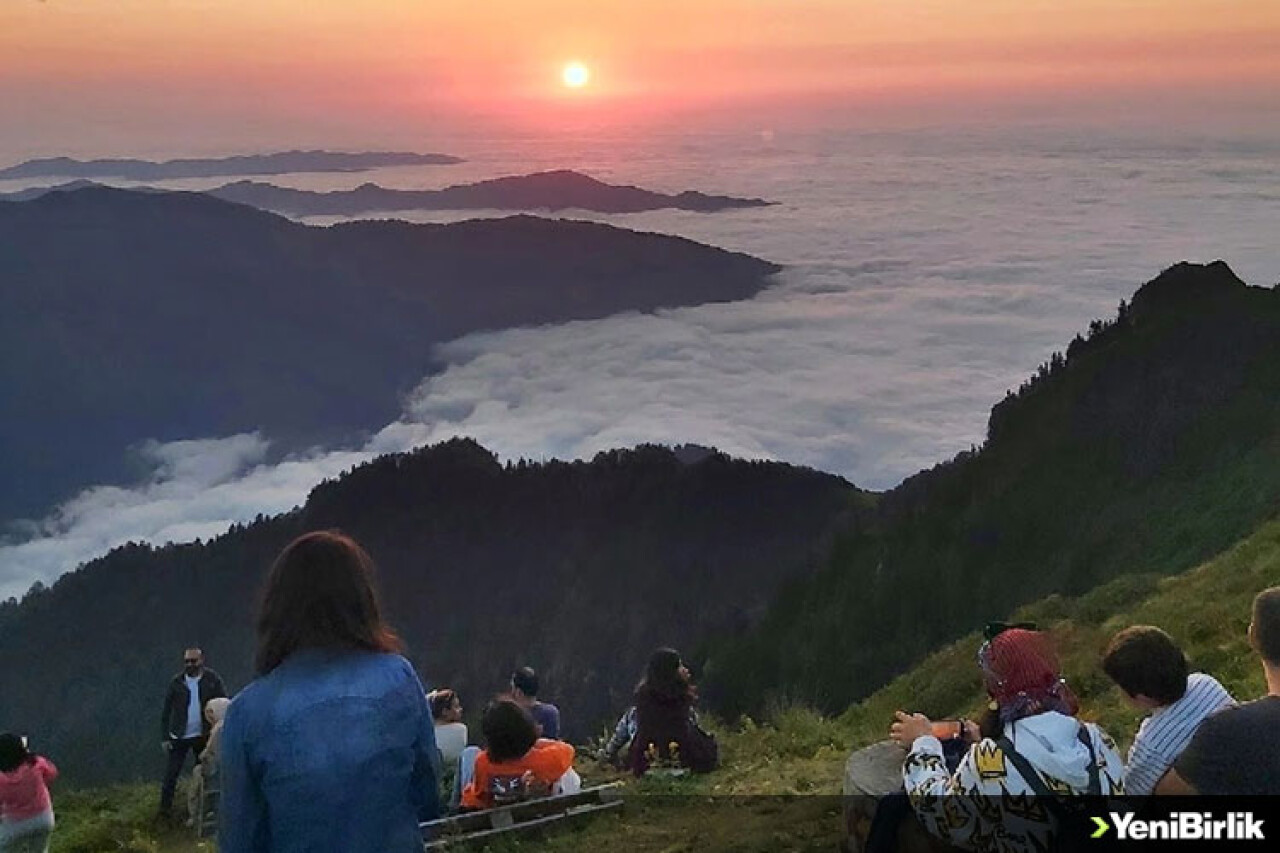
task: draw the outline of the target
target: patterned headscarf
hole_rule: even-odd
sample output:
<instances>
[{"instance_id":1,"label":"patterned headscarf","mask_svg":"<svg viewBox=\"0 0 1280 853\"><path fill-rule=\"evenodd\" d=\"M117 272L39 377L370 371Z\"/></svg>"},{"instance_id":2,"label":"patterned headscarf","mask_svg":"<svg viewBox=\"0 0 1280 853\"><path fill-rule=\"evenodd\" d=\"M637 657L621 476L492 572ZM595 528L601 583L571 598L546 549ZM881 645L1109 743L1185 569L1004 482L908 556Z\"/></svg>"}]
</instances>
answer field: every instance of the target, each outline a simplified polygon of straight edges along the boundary
<instances>
[{"instance_id":1,"label":"patterned headscarf","mask_svg":"<svg viewBox=\"0 0 1280 853\"><path fill-rule=\"evenodd\" d=\"M1020 719L1048 711L1056 711L1073 717L1078 709L1078 701L1061 676L1059 663L1046 636L1038 631L1015 628L1001 632L981 647L978 656L987 691L996 704L1001 722L1007 724Z\"/></svg>"}]
</instances>

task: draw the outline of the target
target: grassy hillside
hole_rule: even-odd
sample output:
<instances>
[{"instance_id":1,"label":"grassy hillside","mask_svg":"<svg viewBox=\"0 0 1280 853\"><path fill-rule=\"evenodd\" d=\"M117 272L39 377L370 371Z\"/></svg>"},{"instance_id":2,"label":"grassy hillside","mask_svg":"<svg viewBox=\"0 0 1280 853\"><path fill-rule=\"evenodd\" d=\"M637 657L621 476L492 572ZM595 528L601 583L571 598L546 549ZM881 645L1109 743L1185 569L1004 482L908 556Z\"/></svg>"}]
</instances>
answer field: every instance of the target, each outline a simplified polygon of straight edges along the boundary
<instances>
[{"instance_id":1,"label":"grassy hillside","mask_svg":"<svg viewBox=\"0 0 1280 853\"><path fill-rule=\"evenodd\" d=\"M629 781L631 797L622 815L607 817L539 840L494 845L493 850L581 851L607 849L672 853L699 851L833 850L840 833L840 788L843 765L850 750L883 738L894 709L916 709L940 718L976 713L984 702L974 657L980 639L975 632L941 650L836 719L799 707L776 709L765 724L745 718L732 726L718 726L725 766L714 774L694 779ZM1082 700L1084 716L1098 721L1126 746L1136 729L1139 716L1128 708L1097 665L1100 654L1112 633L1131 624L1159 624L1182 642L1194 667L1217 676L1238 698L1255 698L1265 690L1260 668L1245 639L1250 602L1258 590L1280 583L1280 520L1273 520L1226 552L1194 569L1173 577L1138 575L1115 580L1077 599L1053 596L1018 610L1015 618L1036 620L1054 635L1069 681ZM156 797L154 785L83 792L57 798L61 828L55 836L54 853L93 853L107 849L145 853L194 853L200 848L182 832L153 836L148 819ZM578 768L589 784L621 777L582 760Z\"/></svg>"},{"instance_id":2,"label":"grassy hillside","mask_svg":"<svg viewBox=\"0 0 1280 853\"><path fill-rule=\"evenodd\" d=\"M1177 576L1136 575L1117 579L1075 600L1054 595L1017 611L1014 618L1034 620L1054 636L1068 681L1081 699L1084 716L1098 722L1124 744L1129 743L1141 717L1122 701L1121 695L1101 670L1098 661L1110 637L1121 628L1136 624L1153 624L1166 629L1183 646L1193 667L1218 678L1238 699L1255 698L1265 692L1265 683L1256 657L1247 645L1246 635L1252 598L1260 589L1280 584L1280 520L1272 520L1229 550L1201 566ZM882 736L894 709L915 709L936 718L978 713L984 700L975 660L980 636L975 632L931 655L919 665L846 712L838 722L854 743L867 743Z\"/></svg>"}]
</instances>

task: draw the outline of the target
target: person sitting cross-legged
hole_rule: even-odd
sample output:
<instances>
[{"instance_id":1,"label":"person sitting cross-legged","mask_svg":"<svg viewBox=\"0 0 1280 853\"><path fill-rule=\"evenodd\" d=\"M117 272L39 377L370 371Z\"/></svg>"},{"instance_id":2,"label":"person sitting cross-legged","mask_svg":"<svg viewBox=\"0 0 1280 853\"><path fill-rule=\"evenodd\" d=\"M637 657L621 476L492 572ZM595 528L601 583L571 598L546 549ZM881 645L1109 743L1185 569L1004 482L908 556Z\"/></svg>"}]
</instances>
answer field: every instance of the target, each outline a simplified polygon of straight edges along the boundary
<instances>
[{"instance_id":1,"label":"person sitting cross-legged","mask_svg":"<svg viewBox=\"0 0 1280 853\"><path fill-rule=\"evenodd\" d=\"M635 728L629 749L628 764L636 776L643 776L654 764L673 765L700 773L713 771L719 764L719 748L715 737L701 728L696 714L697 692L690 673L678 651L670 648L659 648L650 655L644 678L634 691Z\"/></svg>"},{"instance_id":2,"label":"person sitting cross-legged","mask_svg":"<svg viewBox=\"0 0 1280 853\"><path fill-rule=\"evenodd\" d=\"M1109 643L1102 660L1104 672L1115 682L1131 705L1147 713L1129 750L1124 782L1127 795L1148 795L1154 792L1157 784L1186 748L1197 730L1209 715L1235 704L1233 698L1217 680L1205 673L1191 673L1184 653L1167 633L1154 626L1134 626L1118 632Z\"/></svg>"},{"instance_id":3,"label":"person sitting cross-legged","mask_svg":"<svg viewBox=\"0 0 1280 853\"><path fill-rule=\"evenodd\" d=\"M572 793L579 789L580 781L572 767L575 754L574 746L561 741L538 737L535 723L527 711L509 699L499 699L487 708L482 719L482 730L486 745L483 750L467 749L462 759L462 775L465 782L461 797L461 807L466 810L479 810L509 804L533 797L557 793Z\"/></svg>"}]
</instances>

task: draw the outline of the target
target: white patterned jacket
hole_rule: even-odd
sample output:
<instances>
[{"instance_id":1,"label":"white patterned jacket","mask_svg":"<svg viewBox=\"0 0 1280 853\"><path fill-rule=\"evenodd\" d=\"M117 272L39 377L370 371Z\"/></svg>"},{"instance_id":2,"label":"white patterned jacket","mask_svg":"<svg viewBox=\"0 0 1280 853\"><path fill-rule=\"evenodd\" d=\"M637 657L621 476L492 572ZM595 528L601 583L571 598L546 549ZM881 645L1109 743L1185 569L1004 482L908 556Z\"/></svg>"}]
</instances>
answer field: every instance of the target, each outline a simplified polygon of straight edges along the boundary
<instances>
[{"instance_id":1,"label":"white patterned jacket","mask_svg":"<svg viewBox=\"0 0 1280 853\"><path fill-rule=\"evenodd\" d=\"M1050 812L995 740L988 738L970 747L954 774L949 774L944 762L941 743L935 736L917 738L903 764L904 785L920 821L933 835L961 848L993 853L1036 853L1050 848L1054 822ZM1059 795L1085 794L1088 790L1090 754L1079 738L1081 723L1073 718L1053 711L1015 721L1005 732L1014 747L1040 775L1047 787ZM1101 795L1123 794L1124 764L1112 739L1095 724L1084 723L1097 763Z\"/></svg>"}]
</instances>

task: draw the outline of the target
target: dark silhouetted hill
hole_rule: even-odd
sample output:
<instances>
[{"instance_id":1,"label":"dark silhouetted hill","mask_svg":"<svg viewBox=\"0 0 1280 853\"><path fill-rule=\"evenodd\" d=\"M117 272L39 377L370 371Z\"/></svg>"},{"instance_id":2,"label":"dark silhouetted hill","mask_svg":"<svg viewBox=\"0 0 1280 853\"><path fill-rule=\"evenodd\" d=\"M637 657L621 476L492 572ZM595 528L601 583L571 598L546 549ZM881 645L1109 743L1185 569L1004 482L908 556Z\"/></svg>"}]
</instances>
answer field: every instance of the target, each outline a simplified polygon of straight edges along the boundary
<instances>
[{"instance_id":1,"label":"dark silhouetted hill","mask_svg":"<svg viewBox=\"0 0 1280 853\"><path fill-rule=\"evenodd\" d=\"M627 213L663 209L675 209L704 212L766 206L770 203L760 199L709 195L691 190L674 195L628 186L611 185L574 171L563 170L494 179L437 190L409 190L389 189L370 183L348 191L314 192L248 181L231 184L208 191L217 197L291 215L353 215L375 211L496 209L500 210L542 210L557 211L573 209L612 213Z\"/></svg>"},{"instance_id":2,"label":"dark silhouetted hill","mask_svg":"<svg viewBox=\"0 0 1280 853\"><path fill-rule=\"evenodd\" d=\"M260 582L278 550L301 531L341 527L367 546L378 563L386 608L425 680L457 688L474 715L520 664L539 668L546 697L560 705L569 737L591 737L625 707L650 649L664 643L689 649L714 631L730 630L755 618L782 580L809 571L829 532L859 493L841 478L781 464L737 461L713 452L690 464L658 446L603 453L590 462L503 465L473 441L457 440L407 454L382 457L314 490L300 511L235 529L207 543L164 547L125 545L16 604L0 605L0 716L7 728L26 733L78 783L153 777L159 772L159 716L164 687L186 646L198 644L234 690L249 680L253 645L251 616Z\"/></svg>"},{"instance_id":3,"label":"dark silhouetted hill","mask_svg":"<svg viewBox=\"0 0 1280 853\"><path fill-rule=\"evenodd\" d=\"M985 446L904 481L839 537L824 569L786 589L754 631L712 646L705 694L728 712L757 708L763 699L761 688L838 711L942 645L1049 593L1078 594L1124 574L1183 571L1234 543L1280 509L1280 291L1244 285L1222 261L1207 265L1177 264L1140 289L1111 322L1099 322L1040 367L1036 376L993 408Z\"/></svg>"},{"instance_id":4,"label":"dark silhouetted hill","mask_svg":"<svg viewBox=\"0 0 1280 853\"><path fill-rule=\"evenodd\" d=\"M53 186L38 186L26 188L7 193L0 193L0 202L18 202L34 200L53 192L69 192L87 189L99 188L106 185L87 179L81 178L66 183ZM129 188L135 191L163 192L147 186L146 188Z\"/></svg>"},{"instance_id":5,"label":"dark silhouetted hill","mask_svg":"<svg viewBox=\"0 0 1280 853\"><path fill-rule=\"evenodd\" d=\"M64 157L34 159L0 170L0 179L16 179L46 177L113 178L133 180L157 180L245 175L274 175L305 172L360 172L388 166L447 165L463 162L462 158L436 153L387 152L334 152L320 150L294 151L200 159L177 159L160 162L137 159L97 159L87 161Z\"/></svg>"},{"instance_id":6,"label":"dark silhouetted hill","mask_svg":"<svg viewBox=\"0 0 1280 853\"><path fill-rule=\"evenodd\" d=\"M764 261L669 236L634 232L604 225L521 216L439 226L367 221L318 229L200 194L135 192L97 187L45 195L33 201L0 203L0 394L5 414L0 423L0 519L39 513L86 484L118 481L130 472L124 449L142 441L218 436L259 429L285 449L339 439L386 424L400 412L400 398L440 365L432 362L433 345L469 332L607 316L618 312L750 298L778 268Z\"/></svg>"}]
</instances>

